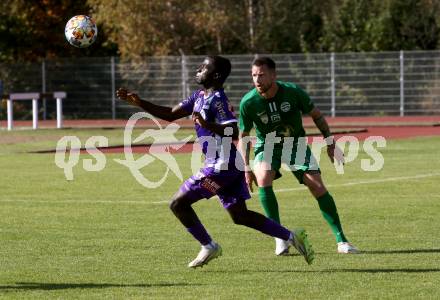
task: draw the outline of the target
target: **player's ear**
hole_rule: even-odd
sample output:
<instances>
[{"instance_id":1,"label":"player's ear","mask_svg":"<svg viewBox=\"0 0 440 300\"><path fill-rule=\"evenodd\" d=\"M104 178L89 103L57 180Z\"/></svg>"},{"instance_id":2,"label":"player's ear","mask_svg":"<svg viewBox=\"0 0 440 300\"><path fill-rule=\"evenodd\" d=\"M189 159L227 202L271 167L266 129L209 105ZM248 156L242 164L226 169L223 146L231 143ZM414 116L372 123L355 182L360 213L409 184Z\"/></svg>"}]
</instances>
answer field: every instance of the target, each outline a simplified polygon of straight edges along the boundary
<instances>
[{"instance_id":1,"label":"player's ear","mask_svg":"<svg viewBox=\"0 0 440 300\"><path fill-rule=\"evenodd\" d=\"M214 73L213 79L216 80L218 80L222 77L220 73L216 72L217 73Z\"/></svg>"}]
</instances>

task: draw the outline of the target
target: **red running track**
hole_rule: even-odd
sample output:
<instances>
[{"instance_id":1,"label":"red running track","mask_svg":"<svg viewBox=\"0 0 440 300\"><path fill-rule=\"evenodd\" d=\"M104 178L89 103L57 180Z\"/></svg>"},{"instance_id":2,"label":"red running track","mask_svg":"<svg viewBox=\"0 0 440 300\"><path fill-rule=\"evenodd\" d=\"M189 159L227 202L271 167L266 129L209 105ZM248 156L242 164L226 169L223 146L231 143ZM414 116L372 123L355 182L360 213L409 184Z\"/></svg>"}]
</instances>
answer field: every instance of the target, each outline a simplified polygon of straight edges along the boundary
<instances>
[{"instance_id":1,"label":"red running track","mask_svg":"<svg viewBox=\"0 0 440 300\"><path fill-rule=\"evenodd\" d=\"M425 125L440 124L440 115L436 116L407 116L403 117L395 116L373 117L337 117L333 118L329 117L326 118L328 122L331 126L362 127L366 127L408 125ZM64 120L63 125L64 127L73 128L114 128L125 127L127 120L123 119L112 120L105 119L101 120ZM39 120L39 127L44 128L56 128L56 120L47 120L45 121ZM32 127L32 121L14 121L14 127ZM137 122L137 126L144 127L151 126L156 127L155 123L150 120L141 120ZM175 122L183 127L192 127L192 121L188 119L183 119ZM313 126L313 121L308 116L303 119L304 126ZM5 120L0 120L0 128L4 129L7 125ZM170 123L164 121L160 122L165 126Z\"/></svg>"},{"instance_id":2,"label":"red running track","mask_svg":"<svg viewBox=\"0 0 440 300\"><path fill-rule=\"evenodd\" d=\"M423 136L436 136L440 137L440 115L436 116L407 116L403 117L397 116L369 117L347 117L325 118L336 133L338 127L353 128L363 128L367 132L349 133L343 135L351 135L361 140L371 136L382 136L388 139L396 139L409 138ZM70 128L124 128L127 120L65 120L63 126ZM151 147L147 145L131 147L133 152L145 153L150 147L152 152L161 152L168 148L167 151L184 153L193 151L194 144L189 143L176 150L165 145L155 145ZM137 127L148 127L157 128L156 124L150 120L141 120L136 123ZM56 120L49 121L39 121L40 128L56 128ZM14 127L32 127L32 121L14 121ZM123 152L123 147L111 147L99 150L111 153L118 153ZM175 122L185 128L192 128L192 121L188 119L185 119ZM314 127L313 121L308 116L303 119L304 127ZM0 123L0 128L5 129L7 121L3 120ZM169 122L161 122L164 128ZM341 134L335 134L336 138L340 138ZM199 149L197 145L194 146Z\"/></svg>"},{"instance_id":3,"label":"red running track","mask_svg":"<svg viewBox=\"0 0 440 300\"><path fill-rule=\"evenodd\" d=\"M440 139L440 126L391 126L389 127L368 127L366 132L342 134L345 136L353 136L362 141L369 137L376 136L382 136L386 139L400 139L417 137L428 136L438 136ZM167 145L155 145L151 146L147 145L132 147L132 153L146 153L148 149L152 153L160 153L164 151L168 151L171 153L189 153L195 150L200 151L198 144L187 143L176 150L171 147L167 147ZM104 151L107 153L120 153L124 151L122 147L114 147L99 150ZM334 138L339 139L342 135L337 133Z\"/></svg>"}]
</instances>

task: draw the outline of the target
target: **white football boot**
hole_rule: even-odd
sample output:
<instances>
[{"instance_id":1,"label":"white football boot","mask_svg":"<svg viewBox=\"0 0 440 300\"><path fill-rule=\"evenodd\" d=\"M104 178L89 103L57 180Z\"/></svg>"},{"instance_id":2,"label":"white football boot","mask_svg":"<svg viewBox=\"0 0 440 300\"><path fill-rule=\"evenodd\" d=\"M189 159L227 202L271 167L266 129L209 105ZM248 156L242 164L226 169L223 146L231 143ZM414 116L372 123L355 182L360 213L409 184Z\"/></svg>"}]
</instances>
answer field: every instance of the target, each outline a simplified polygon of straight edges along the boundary
<instances>
[{"instance_id":1,"label":"white football boot","mask_svg":"<svg viewBox=\"0 0 440 300\"><path fill-rule=\"evenodd\" d=\"M288 241L288 242L296 248L300 254L304 256L304 258L309 265L313 263L314 257L314 251L308 239L307 234L305 230L301 228L298 228L291 232L291 235Z\"/></svg>"},{"instance_id":2,"label":"white football boot","mask_svg":"<svg viewBox=\"0 0 440 300\"><path fill-rule=\"evenodd\" d=\"M290 245L288 241L285 241L279 238L275 238L275 242L276 246L275 249L275 254L278 256L288 255L289 253L289 251Z\"/></svg>"},{"instance_id":3,"label":"white football boot","mask_svg":"<svg viewBox=\"0 0 440 300\"><path fill-rule=\"evenodd\" d=\"M191 262L188 265L189 268L194 268L201 267L209 262L209 261L222 255L222 249L219 244L218 244L214 242L210 242L212 243L201 247L201 249L199 253L195 259Z\"/></svg>"},{"instance_id":4,"label":"white football boot","mask_svg":"<svg viewBox=\"0 0 440 300\"><path fill-rule=\"evenodd\" d=\"M360 252L355 246L348 242L341 242L337 243L337 252L341 254L359 254Z\"/></svg>"}]
</instances>

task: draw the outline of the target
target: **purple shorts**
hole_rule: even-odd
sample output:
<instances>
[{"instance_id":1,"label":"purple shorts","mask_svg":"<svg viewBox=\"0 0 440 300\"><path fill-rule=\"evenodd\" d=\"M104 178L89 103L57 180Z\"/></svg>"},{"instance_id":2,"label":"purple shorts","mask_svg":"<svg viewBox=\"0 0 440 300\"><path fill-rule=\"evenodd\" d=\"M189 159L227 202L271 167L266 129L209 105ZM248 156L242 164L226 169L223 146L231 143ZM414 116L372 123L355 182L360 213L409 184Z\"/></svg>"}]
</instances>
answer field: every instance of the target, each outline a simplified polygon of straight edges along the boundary
<instances>
[{"instance_id":1,"label":"purple shorts","mask_svg":"<svg viewBox=\"0 0 440 300\"><path fill-rule=\"evenodd\" d=\"M238 202L243 202L246 200L251 198L245 179L244 173L235 169L233 170L227 170L217 171L213 168L202 168L198 173L192 176L184 182L180 188L180 191L190 195L193 201L205 198L208 199L217 194L224 208L226 209Z\"/></svg>"}]
</instances>

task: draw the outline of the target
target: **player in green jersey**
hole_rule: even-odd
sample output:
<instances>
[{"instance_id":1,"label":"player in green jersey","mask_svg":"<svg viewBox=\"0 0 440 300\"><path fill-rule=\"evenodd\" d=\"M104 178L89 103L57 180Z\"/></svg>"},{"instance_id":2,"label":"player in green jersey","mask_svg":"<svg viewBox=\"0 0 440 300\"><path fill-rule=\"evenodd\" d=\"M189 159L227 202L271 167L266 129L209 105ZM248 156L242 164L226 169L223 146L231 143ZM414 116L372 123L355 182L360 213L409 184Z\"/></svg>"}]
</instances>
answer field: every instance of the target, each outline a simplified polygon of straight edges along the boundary
<instances>
[{"instance_id":1,"label":"player in green jersey","mask_svg":"<svg viewBox=\"0 0 440 300\"><path fill-rule=\"evenodd\" d=\"M242 98L240 105L240 150L245 160L245 167L246 181L252 192L252 182L257 184L260 201L267 216L275 221L280 222L277 200L272 187L273 181L282 175L279 171L282 161L288 165L299 182L307 186L312 194L316 198L323 216L328 223L336 238L338 253L359 253L358 249L351 244L344 235L334 200L323 183L319 166L305 140L305 131L302 124L302 115L307 114L312 117L314 122L323 135L327 144L327 152L332 162L343 163L343 152L336 146L327 122L318 108L314 104L306 92L294 84L276 80L276 64L270 57L258 57L252 64L252 76L255 87ZM253 172L249 165L250 142L247 138L255 126L257 139L254 150L255 155ZM276 239L276 255L283 255L288 253L288 245L282 240Z\"/></svg>"}]
</instances>

